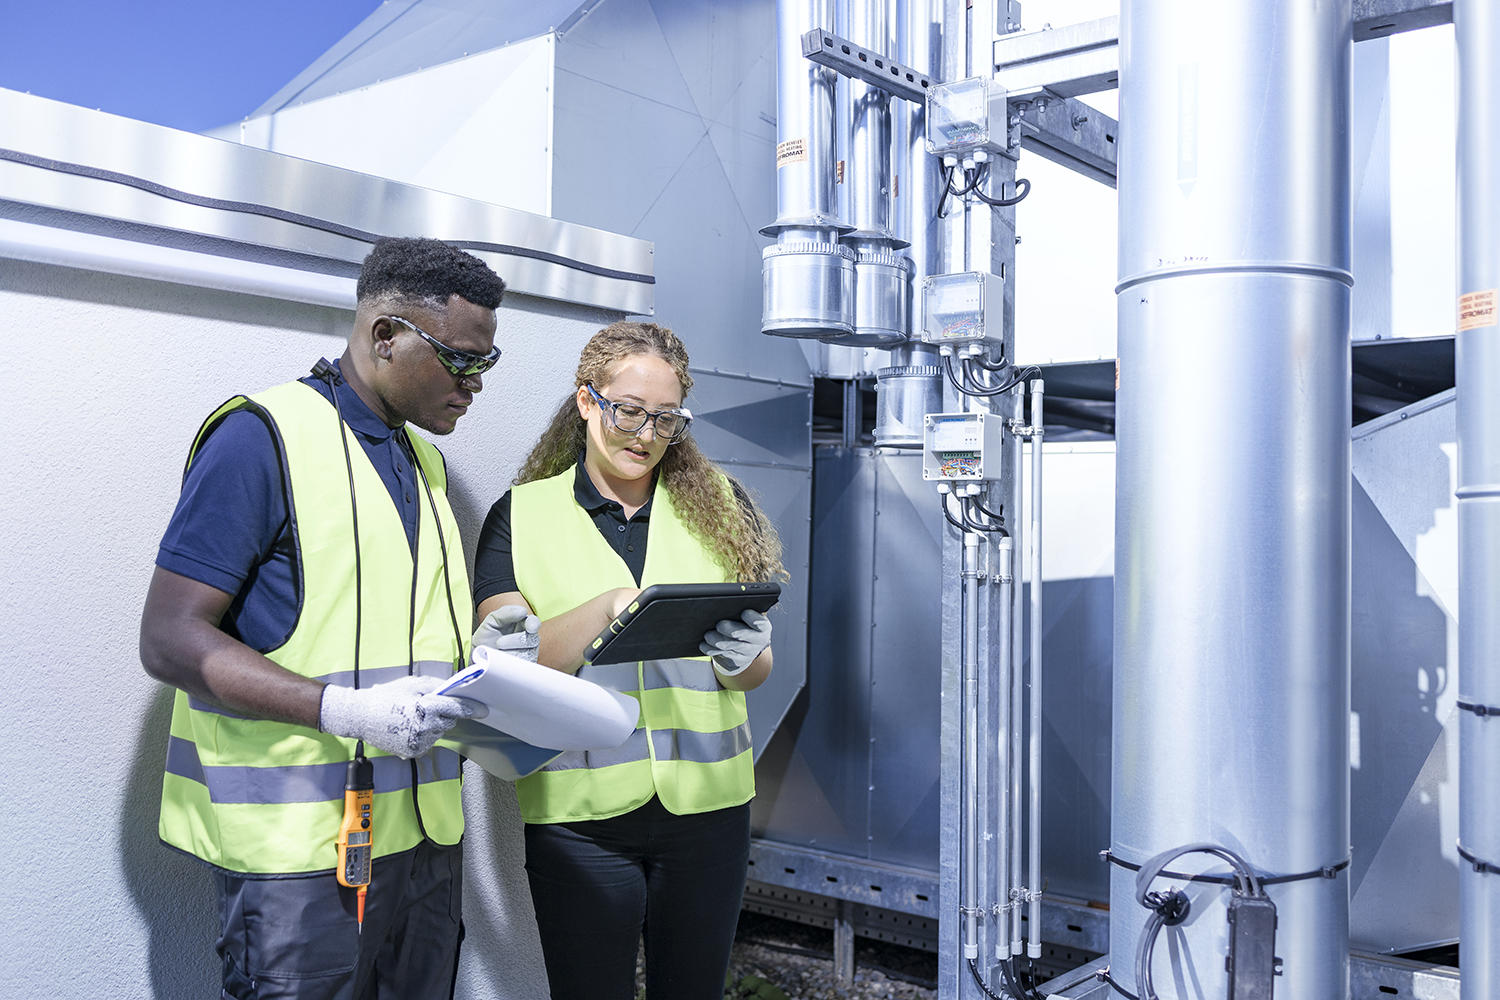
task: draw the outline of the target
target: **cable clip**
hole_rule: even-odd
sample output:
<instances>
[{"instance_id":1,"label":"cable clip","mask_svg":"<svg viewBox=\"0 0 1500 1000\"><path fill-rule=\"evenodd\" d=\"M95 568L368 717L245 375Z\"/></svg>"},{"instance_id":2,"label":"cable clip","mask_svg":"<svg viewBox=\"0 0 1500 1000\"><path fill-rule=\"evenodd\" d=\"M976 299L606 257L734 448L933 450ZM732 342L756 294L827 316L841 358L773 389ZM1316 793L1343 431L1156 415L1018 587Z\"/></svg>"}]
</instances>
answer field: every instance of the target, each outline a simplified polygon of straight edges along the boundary
<instances>
[{"instance_id":1,"label":"cable clip","mask_svg":"<svg viewBox=\"0 0 1500 1000\"><path fill-rule=\"evenodd\" d=\"M1189 898L1183 891L1174 888L1165 893L1158 891L1147 892L1142 902L1161 916L1165 926L1175 926L1182 923L1189 914L1191 906Z\"/></svg>"}]
</instances>

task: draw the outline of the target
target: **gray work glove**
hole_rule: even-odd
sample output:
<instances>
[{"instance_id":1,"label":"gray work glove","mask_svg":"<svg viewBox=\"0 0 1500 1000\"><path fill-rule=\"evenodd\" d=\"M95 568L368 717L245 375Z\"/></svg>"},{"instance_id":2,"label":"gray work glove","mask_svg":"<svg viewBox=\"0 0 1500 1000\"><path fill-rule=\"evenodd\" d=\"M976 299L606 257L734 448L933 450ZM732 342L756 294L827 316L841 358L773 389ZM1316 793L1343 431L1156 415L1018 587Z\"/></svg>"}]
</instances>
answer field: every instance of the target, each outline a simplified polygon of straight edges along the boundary
<instances>
[{"instance_id":1,"label":"gray work glove","mask_svg":"<svg viewBox=\"0 0 1500 1000\"><path fill-rule=\"evenodd\" d=\"M731 677L743 672L770 644L772 628L769 618L758 611L746 610L738 621L730 619L720 620L713 631L707 632L700 646L701 652L712 657L714 669L722 676Z\"/></svg>"},{"instance_id":2,"label":"gray work glove","mask_svg":"<svg viewBox=\"0 0 1500 1000\"><path fill-rule=\"evenodd\" d=\"M537 662L539 643L539 619L521 605L507 605L490 612L475 631L472 640L473 648L486 647L507 652L533 663Z\"/></svg>"},{"instance_id":3,"label":"gray work glove","mask_svg":"<svg viewBox=\"0 0 1500 1000\"><path fill-rule=\"evenodd\" d=\"M414 758L426 752L459 720L473 716L474 706L458 698L433 693L445 683L439 677L409 676L361 689L332 685L324 686L318 727L325 733L361 740L383 751L404 758Z\"/></svg>"}]
</instances>

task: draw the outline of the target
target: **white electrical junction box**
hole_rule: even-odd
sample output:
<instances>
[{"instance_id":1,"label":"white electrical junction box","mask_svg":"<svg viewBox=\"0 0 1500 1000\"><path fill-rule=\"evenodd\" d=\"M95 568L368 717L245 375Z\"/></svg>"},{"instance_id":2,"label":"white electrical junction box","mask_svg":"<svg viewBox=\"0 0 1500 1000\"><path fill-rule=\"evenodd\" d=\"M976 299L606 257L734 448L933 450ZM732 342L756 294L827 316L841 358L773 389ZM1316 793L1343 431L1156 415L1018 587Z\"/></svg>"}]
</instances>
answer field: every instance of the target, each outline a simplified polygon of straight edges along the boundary
<instances>
[{"instance_id":1,"label":"white electrical junction box","mask_svg":"<svg viewBox=\"0 0 1500 1000\"><path fill-rule=\"evenodd\" d=\"M957 482L992 481L1001 478L1004 418L996 414L963 412L927 414L924 418L923 465L923 481Z\"/></svg>"},{"instance_id":2,"label":"white electrical junction box","mask_svg":"<svg viewBox=\"0 0 1500 1000\"><path fill-rule=\"evenodd\" d=\"M1009 123L1005 91L983 77L973 77L945 84L935 84L927 93L926 144L927 152L938 155L950 154L960 156L982 149L999 153L1007 148Z\"/></svg>"},{"instance_id":3,"label":"white electrical junction box","mask_svg":"<svg viewBox=\"0 0 1500 1000\"><path fill-rule=\"evenodd\" d=\"M1003 278L992 273L975 271L928 276L923 283L922 327L919 338L925 343L937 346L982 343L1003 344Z\"/></svg>"}]
</instances>

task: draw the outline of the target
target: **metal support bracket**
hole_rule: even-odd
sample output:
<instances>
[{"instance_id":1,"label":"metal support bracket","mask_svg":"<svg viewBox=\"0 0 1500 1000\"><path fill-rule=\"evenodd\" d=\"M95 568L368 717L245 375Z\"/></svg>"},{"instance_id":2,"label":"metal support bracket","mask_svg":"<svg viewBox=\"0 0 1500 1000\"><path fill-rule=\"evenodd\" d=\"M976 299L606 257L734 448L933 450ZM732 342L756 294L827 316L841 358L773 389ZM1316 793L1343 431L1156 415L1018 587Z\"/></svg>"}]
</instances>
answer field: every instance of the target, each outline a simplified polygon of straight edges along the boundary
<instances>
[{"instance_id":1,"label":"metal support bracket","mask_svg":"<svg viewBox=\"0 0 1500 1000\"><path fill-rule=\"evenodd\" d=\"M1041 95L1025 100L1012 100L1021 147L1110 187L1116 187L1118 155L1117 141L1118 123L1108 115L1075 99L1061 97L1044 90Z\"/></svg>"},{"instance_id":2,"label":"metal support bracket","mask_svg":"<svg viewBox=\"0 0 1500 1000\"><path fill-rule=\"evenodd\" d=\"M1045 90L1059 97L1071 97L1113 89L1118 85L1119 61L1118 42L1120 17L1113 16L1062 27L1014 33L1002 36L994 42L993 55L995 71L993 80L1015 99L1039 95Z\"/></svg>"},{"instance_id":3,"label":"metal support bracket","mask_svg":"<svg viewBox=\"0 0 1500 1000\"><path fill-rule=\"evenodd\" d=\"M925 104L928 90L934 85L929 76L825 30L814 29L802 35L802 48L804 57L848 77L858 79L891 95L918 104Z\"/></svg>"},{"instance_id":4,"label":"metal support bracket","mask_svg":"<svg viewBox=\"0 0 1500 1000\"><path fill-rule=\"evenodd\" d=\"M995 40L993 50L995 69L994 81L1014 97L1025 97L1047 91L1058 97L1072 97L1117 88L1119 67L1119 17L1115 16L1060 27L1004 34ZM1453 0L1352 0L1353 39L1357 42L1453 22Z\"/></svg>"}]
</instances>

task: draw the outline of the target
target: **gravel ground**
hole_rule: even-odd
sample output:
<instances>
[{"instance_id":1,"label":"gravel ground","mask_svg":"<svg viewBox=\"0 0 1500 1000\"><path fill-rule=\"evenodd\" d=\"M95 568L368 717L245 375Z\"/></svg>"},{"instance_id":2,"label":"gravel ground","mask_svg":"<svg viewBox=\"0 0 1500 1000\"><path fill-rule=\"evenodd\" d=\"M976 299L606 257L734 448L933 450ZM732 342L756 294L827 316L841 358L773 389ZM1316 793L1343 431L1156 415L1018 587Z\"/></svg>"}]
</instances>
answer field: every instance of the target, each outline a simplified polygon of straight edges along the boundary
<instances>
[{"instance_id":1,"label":"gravel ground","mask_svg":"<svg viewBox=\"0 0 1500 1000\"><path fill-rule=\"evenodd\" d=\"M840 986L834 976L832 931L744 911L741 916L730 964L725 1000L937 1000L937 957L920 950L857 937L855 948L855 982ZM646 1000L643 977L638 976L638 1000Z\"/></svg>"}]
</instances>

